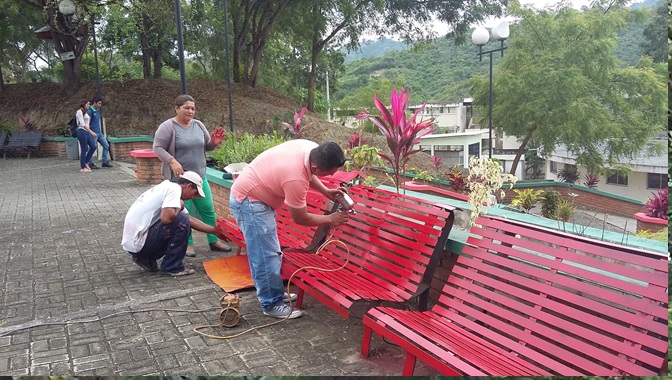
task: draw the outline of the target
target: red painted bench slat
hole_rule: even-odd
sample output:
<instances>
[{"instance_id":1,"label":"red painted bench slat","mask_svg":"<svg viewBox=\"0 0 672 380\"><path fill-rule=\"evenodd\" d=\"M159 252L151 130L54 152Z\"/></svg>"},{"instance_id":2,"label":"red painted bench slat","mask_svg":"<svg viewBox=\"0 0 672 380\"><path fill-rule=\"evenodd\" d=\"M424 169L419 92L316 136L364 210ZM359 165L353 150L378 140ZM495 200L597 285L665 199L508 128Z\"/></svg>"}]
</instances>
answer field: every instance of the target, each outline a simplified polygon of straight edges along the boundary
<instances>
[{"instance_id":1,"label":"red painted bench slat","mask_svg":"<svg viewBox=\"0 0 672 380\"><path fill-rule=\"evenodd\" d=\"M309 251L314 251L322 241L326 235L329 227L307 226L295 224L288 208L285 206L276 210L276 214L278 237L280 244L283 249L287 248L292 249L301 249ZM241 249L246 247L243 235L234 218L221 218L216 221L216 225L219 230L227 239L238 246L238 254L240 254ZM327 214L332 212L335 207L326 197L314 190L309 189L306 199L308 212L318 214ZM332 188L338 186L335 182L328 182L324 184Z\"/></svg>"},{"instance_id":2,"label":"red painted bench slat","mask_svg":"<svg viewBox=\"0 0 672 380\"><path fill-rule=\"evenodd\" d=\"M408 352L403 375L412 375L416 356L445 374L513 376L527 375L531 373L561 375L634 376L657 375L666 363L668 344L667 305L667 286L668 264L665 255L543 229L493 217L479 218L480 227L473 227L468 242L456 262L436 304L427 312L401 311L386 307L377 307L368 311L363 320L365 327L362 355L368 356L371 333L375 332L399 345Z\"/></svg>"},{"instance_id":3,"label":"red painted bench slat","mask_svg":"<svg viewBox=\"0 0 672 380\"><path fill-rule=\"evenodd\" d=\"M420 309L426 309L429 286L454 219L451 206L439 206L423 200L375 188L360 185L350 188L350 195L355 203L356 214L352 214L348 223L331 229L332 238L343 242L348 246L350 253L339 243L330 244L317 254L296 250L288 250L283 253L282 275L286 278L300 268L307 266L314 266L322 268L335 268L349 260L346 267L336 272L327 272L310 269L299 271L291 281L300 289L296 307L301 307L304 291L313 296L346 318L350 317L350 309L355 301L401 303L417 297Z\"/></svg>"}]
</instances>

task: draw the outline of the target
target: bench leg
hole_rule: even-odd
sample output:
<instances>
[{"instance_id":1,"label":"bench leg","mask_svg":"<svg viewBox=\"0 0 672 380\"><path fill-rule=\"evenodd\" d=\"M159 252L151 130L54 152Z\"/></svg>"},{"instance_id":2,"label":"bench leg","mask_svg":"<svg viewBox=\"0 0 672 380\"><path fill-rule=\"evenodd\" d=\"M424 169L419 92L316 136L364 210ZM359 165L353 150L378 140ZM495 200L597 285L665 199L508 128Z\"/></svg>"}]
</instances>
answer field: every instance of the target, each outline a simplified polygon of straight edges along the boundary
<instances>
[{"instance_id":1,"label":"bench leg","mask_svg":"<svg viewBox=\"0 0 672 380\"><path fill-rule=\"evenodd\" d=\"M402 376L413 376L413 374L416 362L416 357L409 352L407 352L407 355L404 363L404 367L402 372Z\"/></svg>"},{"instance_id":2,"label":"bench leg","mask_svg":"<svg viewBox=\"0 0 672 380\"><path fill-rule=\"evenodd\" d=\"M294 307L297 309L301 309L304 295L304 290L299 288L297 294L296 306Z\"/></svg>"},{"instance_id":3,"label":"bench leg","mask_svg":"<svg viewBox=\"0 0 672 380\"><path fill-rule=\"evenodd\" d=\"M370 346L372 335L372 330L369 326L364 326L362 345L361 350L361 354L363 358L368 358L369 354Z\"/></svg>"}]
</instances>

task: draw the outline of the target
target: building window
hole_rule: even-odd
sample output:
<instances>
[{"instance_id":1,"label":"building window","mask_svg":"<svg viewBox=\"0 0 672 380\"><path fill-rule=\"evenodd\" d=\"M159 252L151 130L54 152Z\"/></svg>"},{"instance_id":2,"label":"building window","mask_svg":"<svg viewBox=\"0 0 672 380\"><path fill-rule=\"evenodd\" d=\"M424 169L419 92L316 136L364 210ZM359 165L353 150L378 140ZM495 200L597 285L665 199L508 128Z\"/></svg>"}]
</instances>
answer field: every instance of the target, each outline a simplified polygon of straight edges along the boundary
<instances>
[{"instance_id":1,"label":"building window","mask_svg":"<svg viewBox=\"0 0 672 380\"><path fill-rule=\"evenodd\" d=\"M557 174L558 168L557 162L553 161L550 161L550 172L556 174Z\"/></svg>"},{"instance_id":2,"label":"building window","mask_svg":"<svg viewBox=\"0 0 672 380\"><path fill-rule=\"evenodd\" d=\"M667 182L667 176L663 174L649 173L647 175L647 188L650 189L664 189L667 185L666 180Z\"/></svg>"},{"instance_id":3,"label":"building window","mask_svg":"<svg viewBox=\"0 0 672 380\"><path fill-rule=\"evenodd\" d=\"M627 174L623 174L618 172L615 172L607 177L607 184L622 185L627 186L628 184L628 178Z\"/></svg>"}]
</instances>

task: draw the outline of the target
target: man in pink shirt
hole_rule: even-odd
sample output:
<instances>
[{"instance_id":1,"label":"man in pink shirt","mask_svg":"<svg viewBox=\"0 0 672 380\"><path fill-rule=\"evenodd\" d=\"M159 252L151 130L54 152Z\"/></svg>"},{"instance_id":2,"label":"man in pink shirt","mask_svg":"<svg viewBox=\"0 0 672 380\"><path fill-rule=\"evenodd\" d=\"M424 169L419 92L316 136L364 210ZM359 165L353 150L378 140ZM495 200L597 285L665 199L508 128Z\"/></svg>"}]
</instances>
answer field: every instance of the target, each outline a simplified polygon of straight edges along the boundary
<instances>
[{"instance_id":1,"label":"man in pink shirt","mask_svg":"<svg viewBox=\"0 0 672 380\"><path fill-rule=\"evenodd\" d=\"M278 240L275 210L286 204L293 219L297 224L312 226L330 225L335 226L348 222L348 215L344 211L327 215L312 214L307 211L306 198L309 187L318 191L332 201L338 193L344 193L345 189L329 189L316 177L331 175L345 164L345 156L339 145L333 142L326 142L319 145L311 141L298 139L289 141L267 150L254 159L243 171L235 181L231 189L230 209L245 238L251 273L257 292L258 299L265 315L280 318L295 318L301 316L301 310L293 310L285 304L292 295L285 294L280 274L281 262L281 248Z\"/></svg>"}]
</instances>

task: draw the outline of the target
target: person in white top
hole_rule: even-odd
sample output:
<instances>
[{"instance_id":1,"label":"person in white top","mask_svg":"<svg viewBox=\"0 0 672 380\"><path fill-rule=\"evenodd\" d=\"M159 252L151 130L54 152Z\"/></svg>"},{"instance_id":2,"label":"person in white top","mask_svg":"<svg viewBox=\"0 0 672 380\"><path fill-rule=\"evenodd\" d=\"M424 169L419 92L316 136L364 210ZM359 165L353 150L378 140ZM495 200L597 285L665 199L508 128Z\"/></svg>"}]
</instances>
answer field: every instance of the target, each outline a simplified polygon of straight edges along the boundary
<instances>
[{"instance_id":1,"label":"person in white top","mask_svg":"<svg viewBox=\"0 0 672 380\"><path fill-rule=\"evenodd\" d=\"M131 206L125 218L121 246L131 254L133 262L145 271L175 276L182 276L195 273L194 269L185 269L183 262L186 252L188 240L192 228L200 232L218 234L214 227L206 224L199 220L190 216L184 206L184 201L199 197L204 197L202 178L196 173L191 171L185 171L176 183L166 180L144 192ZM162 257L160 268L156 261Z\"/></svg>"},{"instance_id":2,"label":"person in white top","mask_svg":"<svg viewBox=\"0 0 672 380\"><path fill-rule=\"evenodd\" d=\"M76 112L75 117L78 126L77 131L77 138L79 142L81 150L80 157L80 172L91 172L91 168L87 164L88 160L90 160L94 153L97 147L96 140L96 133L91 130L89 126L90 118L86 111L90 108L90 102L86 100L81 100L80 106Z\"/></svg>"}]
</instances>

